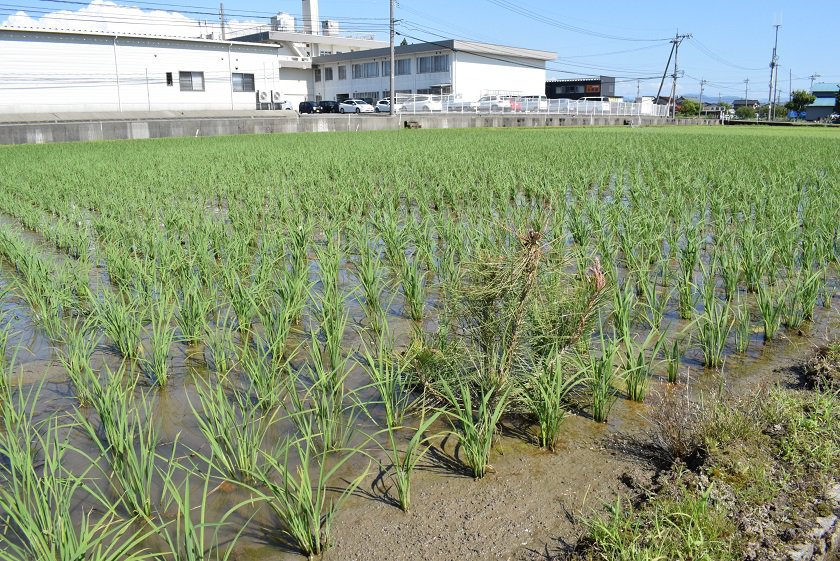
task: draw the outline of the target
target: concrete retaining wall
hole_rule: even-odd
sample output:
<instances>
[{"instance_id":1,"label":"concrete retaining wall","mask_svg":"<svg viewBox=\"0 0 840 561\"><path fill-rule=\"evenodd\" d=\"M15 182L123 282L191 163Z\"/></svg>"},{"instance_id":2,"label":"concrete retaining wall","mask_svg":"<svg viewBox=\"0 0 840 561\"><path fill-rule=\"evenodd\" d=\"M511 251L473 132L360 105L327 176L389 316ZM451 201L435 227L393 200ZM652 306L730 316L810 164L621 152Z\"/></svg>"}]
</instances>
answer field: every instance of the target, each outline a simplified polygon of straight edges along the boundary
<instances>
[{"instance_id":1,"label":"concrete retaining wall","mask_svg":"<svg viewBox=\"0 0 840 561\"><path fill-rule=\"evenodd\" d=\"M532 127L579 126L643 126L689 124L718 125L716 120L667 119L645 117L530 115L477 115L473 114L457 115L404 115L393 117L381 115L303 115L264 116L249 114L226 116L178 117L162 116L151 114L135 114L130 118L111 117L68 120L18 122L0 122L0 144L33 144L61 142L209 136L306 132L344 132L399 129L410 122L424 128Z\"/></svg>"}]
</instances>

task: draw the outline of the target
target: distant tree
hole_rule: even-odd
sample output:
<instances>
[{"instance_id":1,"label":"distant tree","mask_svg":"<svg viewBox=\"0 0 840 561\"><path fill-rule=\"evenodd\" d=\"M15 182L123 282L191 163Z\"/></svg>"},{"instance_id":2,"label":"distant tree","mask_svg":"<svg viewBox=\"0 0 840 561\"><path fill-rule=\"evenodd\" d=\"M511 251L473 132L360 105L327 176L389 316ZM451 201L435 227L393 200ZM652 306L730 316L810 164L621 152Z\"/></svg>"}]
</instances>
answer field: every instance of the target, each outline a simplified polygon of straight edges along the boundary
<instances>
[{"instance_id":1,"label":"distant tree","mask_svg":"<svg viewBox=\"0 0 840 561\"><path fill-rule=\"evenodd\" d=\"M754 119L756 117L756 113L755 109L751 106L740 106L735 113L738 118L744 120Z\"/></svg>"},{"instance_id":2,"label":"distant tree","mask_svg":"<svg viewBox=\"0 0 840 561\"><path fill-rule=\"evenodd\" d=\"M809 92L804 90L797 90L792 92L791 100L785 104L785 108L790 111L794 111L798 113L804 112L807 106L813 104L816 99L816 96Z\"/></svg>"},{"instance_id":3,"label":"distant tree","mask_svg":"<svg viewBox=\"0 0 840 561\"><path fill-rule=\"evenodd\" d=\"M726 102L721 102L720 105L724 112L728 112L732 107L732 105L730 103Z\"/></svg>"},{"instance_id":4,"label":"distant tree","mask_svg":"<svg viewBox=\"0 0 840 561\"><path fill-rule=\"evenodd\" d=\"M773 111L774 114L773 119L782 119L786 117L787 113L786 107L780 104L775 104ZM760 119L767 119L769 111L769 104L765 104L760 107L758 111L758 115Z\"/></svg>"},{"instance_id":5,"label":"distant tree","mask_svg":"<svg viewBox=\"0 0 840 561\"><path fill-rule=\"evenodd\" d=\"M699 102L689 99L685 99L681 104L678 114L684 116L695 116L699 115L700 110L700 106Z\"/></svg>"},{"instance_id":6,"label":"distant tree","mask_svg":"<svg viewBox=\"0 0 840 561\"><path fill-rule=\"evenodd\" d=\"M403 38L400 44L400 46L407 46L408 44L408 43L406 38Z\"/></svg>"}]
</instances>

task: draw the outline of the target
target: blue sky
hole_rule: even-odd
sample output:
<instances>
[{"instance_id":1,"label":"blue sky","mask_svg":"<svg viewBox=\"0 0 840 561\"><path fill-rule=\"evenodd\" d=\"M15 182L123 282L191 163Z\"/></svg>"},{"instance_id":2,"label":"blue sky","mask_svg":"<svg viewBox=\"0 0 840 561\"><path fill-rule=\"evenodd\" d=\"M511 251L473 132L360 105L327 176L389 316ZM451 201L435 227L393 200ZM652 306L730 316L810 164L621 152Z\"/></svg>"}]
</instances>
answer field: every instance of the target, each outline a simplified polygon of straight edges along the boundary
<instances>
[{"instance_id":1,"label":"blue sky","mask_svg":"<svg viewBox=\"0 0 840 561\"><path fill-rule=\"evenodd\" d=\"M679 82L679 94L698 94L701 80L705 78L704 99L744 95L744 80L749 78L749 98L767 99L775 23L782 23L779 35L779 98L786 101L792 73L792 89L809 89L811 74L821 74L817 81L840 82L840 33L831 29L840 7L838 0L816 0L806 3L775 0L750 0L717 5L681 2L640 3L578 0L397 0L398 32L410 41L460 38L553 51L559 58L549 64L549 78L565 78L602 74L616 76L619 95L636 96L637 84L642 95L655 95L670 49L669 39L676 33L692 33L679 50L679 68L685 72ZM217 22L218 2L205 0L154 0L132 2L123 0L72 1L17 0L21 3L0 5L0 24L21 26L46 25L73 28L115 29L174 34L192 33L200 21ZM338 19L346 31L387 39L388 0L320 0L320 16ZM283 11L300 16L300 0L225 1L228 18L247 26L263 24L272 13Z\"/></svg>"}]
</instances>

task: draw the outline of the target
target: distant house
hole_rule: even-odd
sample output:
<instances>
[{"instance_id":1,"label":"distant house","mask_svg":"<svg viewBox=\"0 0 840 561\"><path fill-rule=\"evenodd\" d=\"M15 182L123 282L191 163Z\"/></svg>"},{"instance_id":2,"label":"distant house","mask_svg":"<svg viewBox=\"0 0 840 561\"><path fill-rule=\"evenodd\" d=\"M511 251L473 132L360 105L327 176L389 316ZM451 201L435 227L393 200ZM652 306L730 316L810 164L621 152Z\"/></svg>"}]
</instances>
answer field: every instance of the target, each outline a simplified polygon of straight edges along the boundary
<instances>
[{"instance_id":1,"label":"distant house","mask_svg":"<svg viewBox=\"0 0 840 561\"><path fill-rule=\"evenodd\" d=\"M836 98L840 85L828 83L815 83L813 87L812 93L816 98L815 102L806 108L806 121L815 121L824 119L830 117L834 112Z\"/></svg>"},{"instance_id":2,"label":"distant house","mask_svg":"<svg viewBox=\"0 0 840 561\"><path fill-rule=\"evenodd\" d=\"M743 106L751 107L756 110L760 105L759 101L754 99L735 99L732 104L733 109L736 110Z\"/></svg>"},{"instance_id":3,"label":"distant house","mask_svg":"<svg viewBox=\"0 0 840 561\"><path fill-rule=\"evenodd\" d=\"M586 97L606 97L610 98L615 97L615 78L607 76L600 76L599 77L572 79L559 79L546 81L545 86L545 94L548 99L580 99Z\"/></svg>"}]
</instances>

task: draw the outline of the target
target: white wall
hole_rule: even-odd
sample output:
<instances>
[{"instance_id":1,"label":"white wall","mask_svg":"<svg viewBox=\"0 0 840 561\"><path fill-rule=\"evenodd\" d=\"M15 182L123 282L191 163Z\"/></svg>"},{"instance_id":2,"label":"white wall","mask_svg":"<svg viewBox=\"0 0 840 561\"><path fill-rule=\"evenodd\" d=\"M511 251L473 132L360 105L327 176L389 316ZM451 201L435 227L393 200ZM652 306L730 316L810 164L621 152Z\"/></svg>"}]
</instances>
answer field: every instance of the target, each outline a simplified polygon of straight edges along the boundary
<instances>
[{"instance_id":1,"label":"white wall","mask_svg":"<svg viewBox=\"0 0 840 561\"><path fill-rule=\"evenodd\" d=\"M416 92L436 85L453 84L452 93L461 95L466 99L477 100L485 90L502 90L518 92L524 95L545 95L545 62L539 60L504 57L513 62L506 62L495 58L458 51L441 50L418 53L411 55L412 74L395 77L395 90ZM388 76L381 73L381 61L388 61L387 56L343 62L347 69L347 80L338 80L338 63L321 64L322 81L314 84L314 95L331 100L342 94L352 95L356 92L379 92L379 96L388 89ZM450 72L417 74L417 57L448 54L450 58ZM352 63L378 62L381 76L374 78L352 79ZM333 68L333 81L324 80L324 68ZM397 59L410 58L398 55Z\"/></svg>"},{"instance_id":2,"label":"white wall","mask_svg":"<svg viewBox=\"0 0 840 561\"><path fill-rule=\"evenodd\" d=\"M254 74L255 90L279 90L294 104L306 98L312 71L289 68L281 70L284 57L291 55L280 46L268 47L197 41L172 41L164 39L123 37L108 36L0 31L0 99L0 114L54 112L255 109L257 95L253 92L232 92L231 72ZM179 71L204 72L205 91L180 91ZM173 86L166 86L166 72L173 72Z\"/></svg>"},{"instance_id":3,"label":"white wall","mask_svg":"<svg viewBox=\"0 0 840 561\"><path fill-rule=\"evenodd\" d=\"M482 92L489 90L499 90L519 93L523 95L545 95L545 85L546 77L544 61L532 59L514 59L510 57L503 57L515 62L505 62L491 57L462 52L457 52L454 73L453 93L462 95L465 99L476 100L481 96Z\"/></svg>"}]
</instances>

